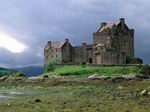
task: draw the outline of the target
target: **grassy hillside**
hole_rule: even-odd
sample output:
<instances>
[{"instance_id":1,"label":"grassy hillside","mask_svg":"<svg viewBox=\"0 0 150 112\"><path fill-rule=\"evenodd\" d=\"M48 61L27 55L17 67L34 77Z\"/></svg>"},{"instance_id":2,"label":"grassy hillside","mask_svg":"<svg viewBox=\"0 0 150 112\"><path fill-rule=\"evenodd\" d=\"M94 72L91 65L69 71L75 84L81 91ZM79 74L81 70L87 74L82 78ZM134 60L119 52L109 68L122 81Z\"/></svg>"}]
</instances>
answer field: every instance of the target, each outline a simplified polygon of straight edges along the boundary
<instances>
[{"instance_id":1,"label":"grassy hillside","mask_svg":"<svg viewBox=\"0 0 150 112\"><path fill-rule=\"evenodd\" d=\"M15 73L17 72L15 70L11 70L3 68L0 68L0 77L7 75L11 75Z\"/></svg>"},{"instance_id":2,"label":"grassy hillside","mask_svg":"<svg viewBox=\"0 0 150 112\"><path fill-rule=\"evenodd\" d=\"M64 76L73 75L91 75L95 74L102 75L110 76L115 75L119 75L134 74L140 73L142 70L142 68L140 68L137 66L116 66L102 67L98 66L100 67L96 66L97 67L92 66L89 66L85 67L74 65L67 65L69 66L65 65L67 66L61 66L57 67L54 71L46 73L45 74L50 76L53 75L60 75Z\"/></svg>"}]
</instances>

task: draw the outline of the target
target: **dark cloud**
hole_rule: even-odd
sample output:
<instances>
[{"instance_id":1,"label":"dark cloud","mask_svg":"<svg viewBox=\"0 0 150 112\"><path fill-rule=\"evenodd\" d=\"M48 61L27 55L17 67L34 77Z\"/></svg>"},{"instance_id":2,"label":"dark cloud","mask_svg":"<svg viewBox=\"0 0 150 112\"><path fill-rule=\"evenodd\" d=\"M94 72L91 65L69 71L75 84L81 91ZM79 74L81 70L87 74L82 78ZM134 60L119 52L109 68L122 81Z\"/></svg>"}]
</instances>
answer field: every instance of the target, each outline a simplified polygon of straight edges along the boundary
<instances>
[{"instance_id":1,"label":"dark cloud","mask_svg":"<svg viewBox=\"0 0 150 112\"><path fill-rule=\"evenodd\" d=\"M10 0L0 0L0 29L10 34L18 40L28 46L29 49L22 53L18 54L13 54L5 49L1 48L0 51L0 65L13 66L19 66L35 64L43 64L43 49L45 45L48 40L56 41L60 41L67 37L70 39L73 45L81 44L81 42L85 42L92 43L92 33L96 31L99 27L101 22L105 21L109 22L118 20L121 17L125 17L127 23L130 27L135 29L135 40L136 56L144 58L145 63L150 63L149 54L150 56L149 46L150 48L149 42L150 43L149 35L150 24L149 22L150 18L149 14L150 8L149 1L147 0L115 0L54 0Z\"/></svg>"}]
</instances>

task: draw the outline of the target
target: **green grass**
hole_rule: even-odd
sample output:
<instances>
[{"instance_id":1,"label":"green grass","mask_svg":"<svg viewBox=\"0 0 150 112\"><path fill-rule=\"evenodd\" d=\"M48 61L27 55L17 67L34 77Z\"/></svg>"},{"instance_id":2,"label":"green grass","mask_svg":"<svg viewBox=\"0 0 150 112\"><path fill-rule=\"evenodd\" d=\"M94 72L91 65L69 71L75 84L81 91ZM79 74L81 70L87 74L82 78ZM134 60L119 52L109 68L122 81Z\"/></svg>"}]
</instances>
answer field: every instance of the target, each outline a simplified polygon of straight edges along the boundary
<instances>
[{"instance_id":1,"label":"green grass","mask_svg":"<svg viewBox=\"0 0 150 112\"><path fill-rule=\"evenodd\" d=\"M106 67L90 66L84 67L76 65L64 65L66 66L61 66L57 67L54 71L46 73L45 74L50 76L55 75L67 76L74 75L79 75L77 76L84 75L91 75L95 74L102 75L111 76L116 75L120 75L135 74L140 73L142 71L142 67L141 70L139 67L135 66L112 66Z\"/></svg>"}]
</instances>

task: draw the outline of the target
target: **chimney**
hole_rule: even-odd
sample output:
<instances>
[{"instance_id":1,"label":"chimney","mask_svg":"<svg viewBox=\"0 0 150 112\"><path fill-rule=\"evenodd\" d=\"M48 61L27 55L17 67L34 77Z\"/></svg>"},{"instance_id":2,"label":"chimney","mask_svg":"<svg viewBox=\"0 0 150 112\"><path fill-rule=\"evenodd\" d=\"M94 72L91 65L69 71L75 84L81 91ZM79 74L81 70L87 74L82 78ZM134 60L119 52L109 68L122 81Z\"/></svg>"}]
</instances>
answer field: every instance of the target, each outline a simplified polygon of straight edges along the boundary
<instances>
[{"instance_id":1,"label":"chimney","mask_svg":"<svg viewBox=\"0 0 150 112\"><path fill-rule=\"evenodd\" d=\"M49 41L48 40L48 45L50 49L51 47L51 43L53 42Z\"/></svg>"},{"instance_id":2,"label":"chimney","mask_svg":"<svg viewBox=\"0 0 150 112\"><path fill-rule=\"evenodd\" d=\"M134 29L130 29L130 34L131 32L132 37L134 37Z\"/></svg>"},{"instance_id":3,"label":"chimney","mask_svg":"<svg viewBox=\"0 0 150 112\"><path fill-rule=\"evenodd\" d=\"M108 24L106 22L102 22L101 25L102 28L104 26Z\"/></svg>"},{"instance_id":4,"label":"chimney","mask_svg":"<svg viewBox=\"0 0 150 112\"><path fill-rule=\"evenodd\" d=\"M65 42L69 43L69 39L65 39Z\"/></svg>"},{"instance_id":5,"label":"chimney","mask_svg":"<svg viewBox=\"0 0 150 112\"><path fill-rule=\"evenodd\" d=\"M82 47L85 47L86 45L86 43L82 43Z\"/></svg>"},{"instance_id":6,"label":"chimney","mask_svg":"<svg viewBox=\"0 0 150 112\"><path fill-rule=\"evenodd\" d=\"M125 23L125 19L124 18L120 18L120 23Z\"/></svg>"}]
</instances>

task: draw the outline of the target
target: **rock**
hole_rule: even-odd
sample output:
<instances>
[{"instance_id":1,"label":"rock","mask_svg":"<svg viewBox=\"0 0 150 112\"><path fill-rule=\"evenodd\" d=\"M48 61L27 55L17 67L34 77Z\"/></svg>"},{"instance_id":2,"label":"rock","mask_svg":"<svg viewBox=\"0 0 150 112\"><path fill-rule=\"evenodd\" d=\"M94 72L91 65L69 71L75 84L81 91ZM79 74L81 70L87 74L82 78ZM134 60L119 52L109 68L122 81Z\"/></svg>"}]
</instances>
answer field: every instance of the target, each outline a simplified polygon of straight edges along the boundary
<instances>
[{"instance_id":1,"label":"rock","mask_svg":"<svg viewBox=\"0 0 150 112\"><path fill-rule=\"evenodd\" d=\"M128 81L136 79L135 75L125 75L121 76L123 77L125 81Z\"/></svg>"},{"instance_id":2,"label":"rock","mask_svg":"<svg viewBox=\"0 0 150 112\"><path fill-rule=\"evenodd\" d=\"M8 103L7 106L10 106L10 103Z\"/></svg>"},{"instance_id":3,"label":"rock","mask_svg":"<svg viewBox=\"0 0 150 112\"><path fill-rule=\"evenodd\" d=\"M112 83L119 83L125 81L125 78L123 77L113 77L111 80Z\"/></svg>"},{"instance_id":4,"label":"rock","mask_svg":"<svg viewBox=\"0 0 150 112\"><path fill-rule=\"evenodd\" d=\"M4 81L9 77L7 76L2 76L4 77L0 77L0 81Z\"/></svg>"},{"instance_id":5,"label":"rock","mask_svg":"<svg viewBox=\"0 0 150 112\"><path fill-rule=\"evenodd\" d=\"M35 83L39 82L43 82L44 80L44 78L42 77L27 77L29 78L25 81Z\"/></svg>"},{"instance_id":6,"label":"rock","mask_svg":"<svg viewBox=\"0 0 150 112\"><path fill-rule=\"evenodd\" d=\"M56 75L56 76L51 77L51 79L58 80L64 79L64 77Z\"/></svg>"},{"instance_id":7,"label":"rock","mask_svg":"<svg viewBox=\"0 0 150 112\"><path fill-rule=\"evenodd\" d=\"M135 77L141 79L146 79L150 78L149 75L143 74L136 74Z\"/></svg>"},{"instance_id":8,"label":"rock","mask_svg":"<svg viewBox=\"0 0 150 112\"><path fill-rule=\"evenodd\" d=\"M141 90L143 91L139 92L138 96L150 96L150 92L147 90Z\"/></svg>"},{"instance_id":9,"label":"rock","mask_svg":"<svg viewBox=\"0 0 150 112\"><path fill-rule=\"evenodd\" d=\"M43 78L45 79L49 79L49 76L48 75L44 75Z\"/></svg>"},{"instance_id":10,"label":"rock","mask_svg":"<svg viewBox=\"0 0 150 112\"><path fill-rule=\"evenodd\" d=\"M89 75L88 79L92 79L99 76L97 75L99 74L95 74L90 76Z\"/></svg>"},{"instance_id":11,"label":"rock","mask_svg":"<svg viewBox=\"0 0 150 112\"><path fill-rule=\"evenodd\" d=\"M106 76L99 76L96 74L91 76L90 76L86 79L93 80L107 80L111 78L112 77Z\"/></svg>"},{"instance_id":12,"label":"rock","mask_svg":"<svg viewBox=\"0 0 150 112\"><path fill-rule=\"evenodd\" d=\"M40 99L36 99L35 102L41 102L41 100Z\"/></svg>"}]
</instances>

